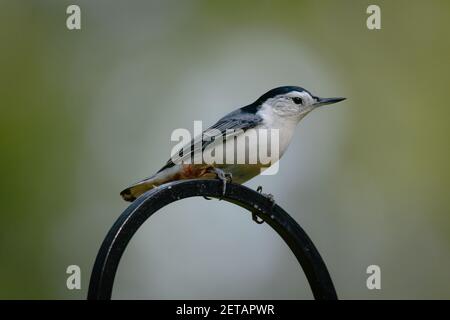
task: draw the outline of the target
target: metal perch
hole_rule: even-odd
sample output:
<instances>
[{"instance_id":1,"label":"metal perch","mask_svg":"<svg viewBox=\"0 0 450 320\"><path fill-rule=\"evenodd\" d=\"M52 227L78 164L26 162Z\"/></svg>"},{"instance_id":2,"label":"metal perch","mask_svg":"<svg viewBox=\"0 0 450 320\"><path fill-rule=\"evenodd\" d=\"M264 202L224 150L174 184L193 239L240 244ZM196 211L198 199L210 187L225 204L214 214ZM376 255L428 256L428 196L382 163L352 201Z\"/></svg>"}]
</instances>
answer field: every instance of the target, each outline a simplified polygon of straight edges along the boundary
<instances>
[{"instance_id":1,"label":"metal perch","mask_svg":"<svg viewBox=\"0 0 450 320\"><path fill-rule=\"evenodd\" d=\"M315 299L328 300L337 300L337 294L326 266L319 253L306 233L292 217L269 198L256 191L244 186L231 183L227 184L226 193L222 194L222 182L218 180L183 180L169 183L148 191L136 200L124 211L111 228L103 242L96 258L90 280L88 295L88 300L110 300L116 272L121 258L130 240L142 224L154 213L163 207L173 202L186 198L198 196L219 198L249 210L254 218L258 217L272 227L283 239L295 255L307 278Z\"/></svg>"}]
</instances>

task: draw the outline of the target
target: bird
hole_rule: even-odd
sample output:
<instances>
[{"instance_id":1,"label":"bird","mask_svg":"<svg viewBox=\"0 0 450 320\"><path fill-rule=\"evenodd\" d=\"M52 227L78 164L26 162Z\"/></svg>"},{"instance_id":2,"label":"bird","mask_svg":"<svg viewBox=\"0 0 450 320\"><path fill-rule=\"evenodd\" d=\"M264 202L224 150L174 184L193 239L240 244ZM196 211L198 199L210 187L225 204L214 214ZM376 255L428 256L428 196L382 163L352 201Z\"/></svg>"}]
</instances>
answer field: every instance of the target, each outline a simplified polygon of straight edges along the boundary
<instances>
[{"instance_id":1,"label":"bird","mask_svg":"<svg viewBox=\"0 0 450 320\"><path fill-rule=\"evenodd\" d=\"M120 192L121 197L126 201L132 202L145 192L169 182L187 179L219 179L223 181L223 193L225 193L227 182L242 184L260 174L264 165L259 162L255 163L210 163L187 161L192 159L195 152L200 150L204 152L216 148L220 143L224 145L242 137L251 129L257 130L264 129L269 130L278 129L278 147L279 159L284 154L292 139L297 125L307 114L321 106L333 104L345 100L343 97L323 98L313 95L310 91L298 86L281 86L270 90L262 95L257 100L250 104L235 110L221 118L213 125L204 131L200 137L194 137L189 143L167 161L163 167L154 174L131 185ZM208 136L208 132L212 132L213 129L217 134L213 137ZM245 161L249 160L247 154ZM250 149L247 145L246 152ZM218 137L222 139L214 139Z\"/></svg>"}]
</instances>

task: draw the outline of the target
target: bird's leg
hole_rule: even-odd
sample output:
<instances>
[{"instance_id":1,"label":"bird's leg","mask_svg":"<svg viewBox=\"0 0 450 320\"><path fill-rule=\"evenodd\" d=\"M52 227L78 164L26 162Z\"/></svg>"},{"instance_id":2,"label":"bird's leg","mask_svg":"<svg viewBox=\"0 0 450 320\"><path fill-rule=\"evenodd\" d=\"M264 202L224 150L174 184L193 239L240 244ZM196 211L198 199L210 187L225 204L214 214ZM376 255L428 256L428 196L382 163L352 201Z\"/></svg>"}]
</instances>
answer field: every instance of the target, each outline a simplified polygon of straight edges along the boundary
<instances>
[{"instance_id":1,"label":"bird's leg","mask_svg":"<svg viewBox=\"0 0 450 320\"><path fill-rule=\"evenodd\" d=\"M226 186L227 182L232 182L232 174L230 173L228 173L220 169L215 167L211 167L211 172L215 173L218 179L220 179L223 183L223 187L222 196L225 195L226 190Z\"/></svg>"}]
</instances>

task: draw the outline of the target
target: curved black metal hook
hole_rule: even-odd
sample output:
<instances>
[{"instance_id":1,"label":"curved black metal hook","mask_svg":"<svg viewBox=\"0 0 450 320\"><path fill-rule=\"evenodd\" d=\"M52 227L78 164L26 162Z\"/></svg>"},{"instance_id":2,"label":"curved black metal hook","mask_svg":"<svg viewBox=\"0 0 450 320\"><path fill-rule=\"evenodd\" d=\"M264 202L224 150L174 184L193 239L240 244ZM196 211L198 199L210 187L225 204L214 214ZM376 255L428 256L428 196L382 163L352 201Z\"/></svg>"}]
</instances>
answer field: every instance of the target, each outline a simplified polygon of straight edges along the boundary
<instances>
[{"instance_id":1,"label":"curved black metal hook","mask_svg":"<svg viewBox=\"0 0 450 320\"><path fill-rule=\"evenodd\" d=\"M222 195L222 182L218 180L183 180L169 183L153 189L142 195L129 206L116 221L106 236L98 253L91 276L88 294L88 300L107 300L111 298L115 275L122 255L132 237L139 228L154 212L173 202L185 198L197 196L202 196L219 198L242 207L257 215L274 229L283 239L295 255L301 266L308 280L315 299L336 300L337 296L333 283L325 264L316 248L306 233L290 215L268 198L256 191L244 186L231 183L227 184L226 193Z\"/></svg>"}]
</instances>

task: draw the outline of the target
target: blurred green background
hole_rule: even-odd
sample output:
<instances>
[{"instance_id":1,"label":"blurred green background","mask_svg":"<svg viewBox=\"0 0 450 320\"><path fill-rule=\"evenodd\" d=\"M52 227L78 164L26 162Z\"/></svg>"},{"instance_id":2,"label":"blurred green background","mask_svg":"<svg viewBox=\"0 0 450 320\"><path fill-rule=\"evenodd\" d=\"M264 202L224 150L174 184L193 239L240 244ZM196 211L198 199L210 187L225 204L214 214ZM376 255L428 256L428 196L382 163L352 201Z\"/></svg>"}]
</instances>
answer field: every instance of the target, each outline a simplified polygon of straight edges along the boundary
<instances>
[{"instance_id":1,"label":"blurred green background","mask_svg":"<svg viewBox=\"0 0 450 320\"><path fill-rule=\"evenodd\" d=\"M94 257L108 229L127 205L119 196L120 189L156 171L168 159L171 148L170 135L174 128L192 128L194 120L203 120L207 126L232 109L250 103L267 90L280 85L300 85L321 96L346 96L346 102L316 111L302 121L277 175L257 177L248 184L252 189L261 184L305 228L317 246L329 268L341 299L450 298L450 124L449 90L450 78L450 1L41 1L2 0L0 10L0 228L0 298L64 299L85 298ZM113 298L201 298L312 299L305 277L289 249L267 225L256 225L246 212L230 204L196 198L172 204L153 217L133 238L119 266ZM66 27L66 6L75 3L82 8L82 31L69 31ZM382 290L366 289L366 268L373 263L382 267ZM82 290L66 289L66 266L78 264L82 271ZM381 6L382 30L370 31L366 26L368 4Z\"/></svg>"}]
</instances>

